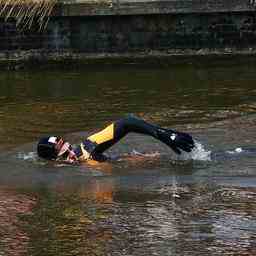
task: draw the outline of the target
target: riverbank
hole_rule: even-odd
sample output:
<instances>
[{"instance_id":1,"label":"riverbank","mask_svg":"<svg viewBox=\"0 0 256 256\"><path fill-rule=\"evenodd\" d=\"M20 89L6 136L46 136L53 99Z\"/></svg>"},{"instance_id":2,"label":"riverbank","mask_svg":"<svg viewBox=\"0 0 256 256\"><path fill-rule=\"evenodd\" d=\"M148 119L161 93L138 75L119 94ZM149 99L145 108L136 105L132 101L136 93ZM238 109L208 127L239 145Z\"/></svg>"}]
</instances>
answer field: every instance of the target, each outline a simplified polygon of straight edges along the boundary
<instances>
[{"instance_id":1,"label":"riverbank","mask_svg":"<svg viewBox=\"0 0 256 256\"><path fill-rule=\"evenodd\" d=\"M182 50L154 51L131 53L80 53L68 51L58 52L50 52L34 50L22 51L10 51L0 54L0 69L5 70L41 69L60 68L67 69L99 64L104 65L120 65L124 64L151 65L155 65L168 66L182 64L193 64L200 65L200 63L206 63L220 61L222 62L236 59L240 63L245 63L254 62L256 57L256 49L238 50L228 48L221 51L217 50L202 49L198 50Z\"/></svg>"},{"instance_id":2,"label":"riverbank","mask_svg":"<svg viewBox=\"0 0 256 256\"><path fill-rule=\"evenodd\" d=\"M0 20L0 57L1 67L9 69L18 69L36 64L52 63L64 66L72 63L79 65L90 63L107 62L114 61L119 63L125 61L132 62L144 59L160 58L166 58L171 62L182 56L201 56L212 55L216 56L223 55L255 55L256 49L256 22L255 1L246 1L241 0L229 1L220 0L216 1L210 0L203 1L199 0L144 1L138 0L125 0L96 2L90 3L80 0L71 2L67 1L58 3L53 10L43 29L40 30L36 21L20 29L17 25L15 19Z\"/></svg>"}]
</instances>

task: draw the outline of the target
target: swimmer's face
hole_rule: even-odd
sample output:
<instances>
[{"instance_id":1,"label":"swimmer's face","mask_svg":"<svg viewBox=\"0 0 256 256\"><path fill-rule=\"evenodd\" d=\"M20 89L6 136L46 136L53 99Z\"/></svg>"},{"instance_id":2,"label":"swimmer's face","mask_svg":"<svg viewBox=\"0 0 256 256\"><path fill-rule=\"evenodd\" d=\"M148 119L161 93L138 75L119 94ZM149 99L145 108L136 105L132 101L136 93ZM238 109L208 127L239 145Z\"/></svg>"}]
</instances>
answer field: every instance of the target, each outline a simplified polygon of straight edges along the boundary
<instances>
[{"instance_id":1,"label":"swimmer's face","mask_svg":"<svg viewBox=\"0 0 256 256\"><path fill-rule=\"evenodd\" d=\"M49 160L57 160L69 162L73 162L77 160L78 160L69 142L64 141L63 138L56 136L52 136L48 137L44 137L39 140L37 147L37 152L39 157Z\"/></svg>"},{"instance_id":2,"label":"swimmer's face","mask_svg":"<svg viewBox=\"0 0 256 256\"><path fill-rule=\"evenodd\" d=\"M55 148L57 152L57 159L55 160L61 161L65 161L71 163L78 160L75 153L74 152L70 143L65 141L61 138L60 138L57 143L56 142Z\"/></svg>"}]
</instances>

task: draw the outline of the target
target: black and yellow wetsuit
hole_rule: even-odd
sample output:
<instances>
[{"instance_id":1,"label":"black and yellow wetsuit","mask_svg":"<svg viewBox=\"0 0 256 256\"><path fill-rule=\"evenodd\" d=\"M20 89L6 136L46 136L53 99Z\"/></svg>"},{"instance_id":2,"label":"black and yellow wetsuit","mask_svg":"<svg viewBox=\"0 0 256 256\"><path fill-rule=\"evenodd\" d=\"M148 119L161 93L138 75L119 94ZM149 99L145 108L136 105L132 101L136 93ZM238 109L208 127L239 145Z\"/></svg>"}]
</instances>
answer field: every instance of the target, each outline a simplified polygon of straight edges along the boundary
<instances>
[{"instance_id":1,"label":"black and yellow wetsuit","mask_svg":"<svg viewBox=\"0 0 256 256\"><path fill-rule=\"evenodd\" d=\"M141 119L131 115L125 118L124 118L112 123L102 130L90 136L84 141L83 141L75 151L77 156L80 161L84 161L90 158L99 161L107 159L102 153L107 150L121 139L128 133L133 132L148 135L153 137L159 140L167 145L171 148L178 154L180 154L182 149L187 152L190 152L194 146L193 138L187 133L183 133L168 129L165 129L155 125L153 125Z\"/></svg>"}]
</instances>

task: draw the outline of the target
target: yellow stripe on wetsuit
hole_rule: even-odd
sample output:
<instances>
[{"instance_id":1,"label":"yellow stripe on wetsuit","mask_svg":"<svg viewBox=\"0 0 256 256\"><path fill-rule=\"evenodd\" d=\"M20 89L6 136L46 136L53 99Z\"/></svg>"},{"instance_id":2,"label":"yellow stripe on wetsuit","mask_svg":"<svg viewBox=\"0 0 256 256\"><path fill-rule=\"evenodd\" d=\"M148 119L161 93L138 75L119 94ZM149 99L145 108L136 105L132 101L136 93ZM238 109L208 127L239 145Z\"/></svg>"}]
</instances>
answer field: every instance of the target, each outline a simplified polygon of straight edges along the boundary
<instances>
[{"instance_id":1,"label":"yellow stripe on wetsuit","mask_svg":"<svg viewBox=\"0 0 256 256\"><path fill-rule=\"evenodd\" d=\"M114 123L112 123L112 124L108 126L103 130L95 134L94 134L87 138L88 139L93 142L98 143L96 144L101 144L108 141L112 140L114 137Z\"/></svg>"}]
</instances>

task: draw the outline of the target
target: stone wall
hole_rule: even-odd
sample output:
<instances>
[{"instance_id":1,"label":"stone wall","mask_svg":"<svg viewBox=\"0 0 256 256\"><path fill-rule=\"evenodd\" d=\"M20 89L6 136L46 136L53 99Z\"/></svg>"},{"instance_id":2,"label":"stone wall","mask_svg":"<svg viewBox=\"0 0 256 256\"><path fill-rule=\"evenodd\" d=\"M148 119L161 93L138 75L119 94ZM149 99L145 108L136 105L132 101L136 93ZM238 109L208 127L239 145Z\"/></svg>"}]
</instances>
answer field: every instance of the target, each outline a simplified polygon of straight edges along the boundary
<instances>
[{"instance_id":1,"label":"stone wall","mask_svg":"<svg viewBox=\"0 0 256 256\"><path fill-rule=\"evenodd\" d=\"M107 2L111 0L98 0L101 1L106 1L98 4L84 4L91 0L68 0L63 4L58 6L55 10L55 15L60 16L71 16L110 15L124 15L147 14L157 14L172 13L172 14L197 13L229 12L254 11L256 8L256 0L112 0L111 2Z\"/></svg>"},{"instance_id":2,"label":"stone wall","mask_svg":"<svg viewBox=\"0 0 256 256\"><path fill-rule=\"evenodd\" d=\"M193 50L197 51L204 50L218 50L229 49L233 51L247 49L256 49L256 17L254 9L256 5L253 0L184 0L156 1L152 2L128 1L119 0L110 4L87 4L75 2L58 5L55 9L46 29L40 32L37 26L25 31L20 31L16 28L14 20L0 21L0 57L9 59L13 52L18 54L22 51L31 50L45 57L50 53L70 52L75 54L84 53L135 53L142 52L146 54L152 51L171 53L177 51Z\"/></svg>"}]
</instances>

